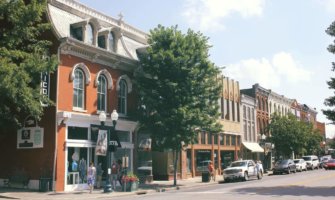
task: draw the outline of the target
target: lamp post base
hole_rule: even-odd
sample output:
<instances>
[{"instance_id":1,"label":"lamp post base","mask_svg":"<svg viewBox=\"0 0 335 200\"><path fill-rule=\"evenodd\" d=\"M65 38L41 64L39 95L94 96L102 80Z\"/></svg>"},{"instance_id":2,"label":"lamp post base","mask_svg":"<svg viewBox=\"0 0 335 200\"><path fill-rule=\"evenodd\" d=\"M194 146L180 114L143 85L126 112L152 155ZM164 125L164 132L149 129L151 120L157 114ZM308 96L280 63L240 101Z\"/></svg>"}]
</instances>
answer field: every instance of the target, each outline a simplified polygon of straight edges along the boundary
<instances>
[{"instance_id":1,"label":"lamp post base","mask_svg":"<svg viewBox=\"0 0 335 200\"><path fill-rule=\"evenodd\" d=\"M113 192L111 184L106 184L104 188L104 193L109 193Z\"/></svg>"}]
</instances>

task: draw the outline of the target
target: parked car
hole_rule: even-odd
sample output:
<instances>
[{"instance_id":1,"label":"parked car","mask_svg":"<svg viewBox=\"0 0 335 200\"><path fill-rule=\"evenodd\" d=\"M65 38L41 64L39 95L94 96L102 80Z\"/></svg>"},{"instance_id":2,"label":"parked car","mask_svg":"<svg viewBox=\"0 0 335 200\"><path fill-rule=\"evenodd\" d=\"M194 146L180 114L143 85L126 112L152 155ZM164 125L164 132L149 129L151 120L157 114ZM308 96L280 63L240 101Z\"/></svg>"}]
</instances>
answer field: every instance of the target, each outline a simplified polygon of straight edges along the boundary
<instances>
[{"instance_id":1,"label":"parked car","mask_svg":"<svg viewBox=\"0 0 335 200\"><path fill-rule=\"evenodd\" d=\"M303 159L295 159L294 162L296 166L297 171L303 172L301 171L307 171L306 161Z\"/></svg>"},{"instance_id":2,"label":"parked car","mask_svg":"<svg viewBox=\"0 0 335 200\"><path fill-rule=\"evenodd\" d=\"M232 180L241 179L245 181L249 180L250 177L255 177L259 179L261 179L263 174L263 170L262 164L258 163L257 165L254 161L250 160L239 160L241 161L236 161L232 162L230 166L226 168L223 172L223 177L225 182L228 182Z\"/></svg>"},{"instance_id":3,"label":"parked car","mask_svg":"<svg viewBox=\"0 0 335 200\"><path fill-rule=\"evenodd\" d=\"M329 159L331 160L327 160L329 161L325 163L324 167L326 170L331 169L335 169L335 159Z\"/></svg>"},{"instance_id":4,"label":"parked car","mask_svg":"<svg viewBox=\"0 0 335 200\"><path fill-rule=\"evenodd\" d=\"M325 163L332 159L331 155L325 155L327 156L322 156L320 159L320 168L323 168Z\"/></svg>"},{"instance_id":5,"label":"parked car","mask_svg":"<svg viewBox=\"0 0 335 200\"><path fill-rule=\"evenodd\" d=\"M310 170L319 169L319 164L320 164L317 156L313 155L310 155L306 156L301 157L306 161L307 167L307 169L312 169Z\"/></svg>"},{"instance_id":6,"label":"parked car","mask_svg":"<svg viewBox=\"0 0 335 200\"><path fill-rule=\"evenodd\" d=\"M285 160L281 160L276 163L274 168L273 170L273 174L280 174L285 173L290 174L292 172L296 173L296 166L293 160L291 159L287 159Z\"/></svg>"}]
</instances>

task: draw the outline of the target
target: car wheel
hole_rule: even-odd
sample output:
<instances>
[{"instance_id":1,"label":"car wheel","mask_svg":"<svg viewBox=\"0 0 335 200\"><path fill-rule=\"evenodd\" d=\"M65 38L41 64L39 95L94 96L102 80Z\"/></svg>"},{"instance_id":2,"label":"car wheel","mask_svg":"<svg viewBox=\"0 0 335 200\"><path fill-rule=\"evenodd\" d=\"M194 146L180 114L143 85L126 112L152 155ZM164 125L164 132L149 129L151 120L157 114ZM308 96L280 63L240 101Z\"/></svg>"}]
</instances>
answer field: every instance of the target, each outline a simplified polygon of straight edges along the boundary
<instances>
[{"instance_id":1,"label":"car wheel","mask_svg":"<svg viewBox=\"0 0 335 200\"><path fill-rule=\"evenodd\" d=\"M312 164L311 170L314 170L314 166Z\"/></svg>"},{"instance_id":2,"label":"car wheel","mask_svg":"<svg viewBox=\"0 0 335 200\"><path fill-rule=\"evenodd\" d=\"M244 181L248 181L249 179L248 173L246 171L244 174Z\"/></svg>"},{"instance_id":3,"label":"car wheel","mask_svg":"<svg viewBox=\"0 0 335 200\"><path fill-rule=\"evenodd\" d=\"M291 169L289 168L288 167L287 174L290 174L291 173Z\"/></svg>"},{"instance_id":4,"label":"car wheel","mask_svg":"<svg viewBox=\"0 0 335 200\"><path fill-rule=\"evenodd\" d=\"M296 173L297 169L296 171L296 167L293 172Z\"/></svg>"}]
</instances>

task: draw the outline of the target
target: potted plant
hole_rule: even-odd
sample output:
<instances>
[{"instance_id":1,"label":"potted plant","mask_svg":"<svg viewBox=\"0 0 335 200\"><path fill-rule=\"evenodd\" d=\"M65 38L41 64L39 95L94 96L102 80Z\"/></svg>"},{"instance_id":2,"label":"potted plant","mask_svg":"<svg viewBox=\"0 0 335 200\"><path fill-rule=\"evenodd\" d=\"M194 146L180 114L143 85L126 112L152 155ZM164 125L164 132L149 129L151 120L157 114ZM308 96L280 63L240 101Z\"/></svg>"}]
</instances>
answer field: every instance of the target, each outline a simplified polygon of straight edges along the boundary
<instances>
[{"instance_id":1,"label":"potted plant","mask_svg":"<svg viewBox=\"0 0 335 200\"><path fill-rule=\"evenodd\" d=\"M139 179L136 175L132 173L128 173L128 174L123 176L122 178L122 182L123 186L125 189L125 191L132 192L132 191L136 191L138 189L139 183Z\"/></svg>"}]
</instances>

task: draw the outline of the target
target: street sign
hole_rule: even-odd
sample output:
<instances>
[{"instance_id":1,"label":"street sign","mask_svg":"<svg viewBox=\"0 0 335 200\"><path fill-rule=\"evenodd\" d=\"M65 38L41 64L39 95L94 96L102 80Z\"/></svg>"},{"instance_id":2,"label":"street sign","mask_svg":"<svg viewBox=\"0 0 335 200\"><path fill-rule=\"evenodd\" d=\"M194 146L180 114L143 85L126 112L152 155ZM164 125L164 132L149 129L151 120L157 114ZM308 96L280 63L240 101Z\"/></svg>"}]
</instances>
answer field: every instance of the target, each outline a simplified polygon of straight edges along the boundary
<instances>
[{"instance_id":1,"label":"street sign","mask_svg":"<svg viewBox=\"0 0 335 200\"><path fill-rule=\"evenodd\" d=\"M116 141L111 141L110 140L109 145L118 146L118 142Z\"/></svg>"}]
</instances>

